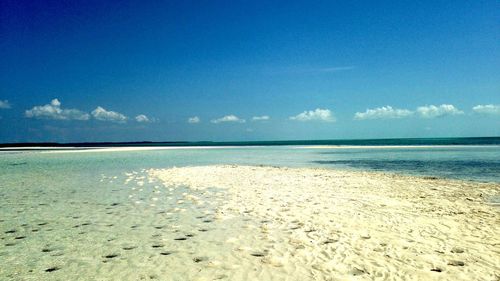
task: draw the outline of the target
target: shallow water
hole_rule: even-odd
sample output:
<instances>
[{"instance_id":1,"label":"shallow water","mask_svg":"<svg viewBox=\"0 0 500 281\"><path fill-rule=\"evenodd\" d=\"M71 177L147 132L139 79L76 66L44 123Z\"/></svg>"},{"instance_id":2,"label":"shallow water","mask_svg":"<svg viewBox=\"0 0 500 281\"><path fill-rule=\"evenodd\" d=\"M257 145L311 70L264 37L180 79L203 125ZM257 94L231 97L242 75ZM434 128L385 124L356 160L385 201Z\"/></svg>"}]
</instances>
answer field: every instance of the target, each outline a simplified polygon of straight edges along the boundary
<instances>
[{"instance_id":1,"label":"shallow water","mask_svg":"<svg viewBox=\"0 0 500 281\"><path fill-rule=\"evenodd\" d=\"M220 263L232 256L232 248L225 241L240 232L251 220L235 219L217 221L214 217L214 209L225 194L215 188L199 193L183 187L167 188L154 182L149 182L144 171L130 175L101 174L102 170L88 167L92 171L68 171L64 174L57 171L40 171L31 178L18 178L14 185L2 185L0 196L1 205L0 234L0 280L191 280L199 275L221 278L225 276L222 269L210 270L211 263ZM197 204L188 200L189 196L196 196L204 204ZM260 241L253 241L257 246Z\"/></svg>"},{"instance_id":2,"label":"shallow water","mask_svg":"<svg viewBox=\"0 0 500 281\"><path fill-rule=\"evenodd\" d=\"M358 147L354 148L313 148L290 146L274 147L242 147L199 149L164 150L107 152L59 153L29 152L0 152L0 167L5 174L15 171L19 173L29 173L41 165L46 171L63 167L65 171L71 169L90 171L94 168L102 169L107 172L124 172L136 169L218 164L274 165L279 166L302 167L322 167L345 168L393 172L413 175L432 176L468 180L500 182L500 146L446 146L371 148Z\"/></svg>"},{"instance_id":3,"label":"shallow water","mask_svg":"<svg viewBox=\"0 0 500 281\"><path fill-rule=\"evenodd\" d=\"M350 149L346 151L337 151L321 152L322 156L322 160L315 160L314 162L321 165L333 167L346 166L358 169L365 170L383 171L423 176L432 176L457 179L491 182L500 182L500 147L495 146L491 147L486 146L482 147L477 147L444 147L410 148L372 149Z\"/></svg>"},{"instance_id":4,"label":"shallow water","mask_svg":"<svg viewBox=\"0 0 500 281\"><path fill-rule=\"evenodd\" d=\"M145 169L214 164L241 164L304 167L326 167L376 170L484 181L500 182L500 146L483 147L382 148L316 149L293 147L265 147L212 149L208 150L167 150L124 152L49 153L33 152L0 152L0 280L87 280L91 279L110 280L182 280L206 277L224 279L232 268L222 268L216 265L236 257L259 264L258 256L266 252L236 253L227 240L249 233L249 237L258 237L251 233L253 221L249 216L220 221L214 218L214 211L226 194L216 187L202 192L180 187L165 186L148 178ZM253 239L251 248L266 249L265 242Z\"/></svg>"}]
</instances>

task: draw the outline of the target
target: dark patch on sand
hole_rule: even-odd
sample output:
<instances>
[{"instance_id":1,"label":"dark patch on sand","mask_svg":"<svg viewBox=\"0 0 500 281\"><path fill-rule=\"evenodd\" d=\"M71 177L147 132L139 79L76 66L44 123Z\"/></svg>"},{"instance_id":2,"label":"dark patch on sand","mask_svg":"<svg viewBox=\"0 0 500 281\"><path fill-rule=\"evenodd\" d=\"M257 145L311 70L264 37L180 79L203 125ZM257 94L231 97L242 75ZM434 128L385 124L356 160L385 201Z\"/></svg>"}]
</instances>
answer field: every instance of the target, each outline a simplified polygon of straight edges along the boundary
<instances>
[{"instance_id":1,"label":"dark patch on sand","mask_svg":"<svg viewBox=\"0 0 500 281\"><path fill-rule=\"evenodd\" d=\"M60 269L59 267L51 267L46 269L45 268L45 272L52 272L56 271Z\"/></svg>"}]
</instances>

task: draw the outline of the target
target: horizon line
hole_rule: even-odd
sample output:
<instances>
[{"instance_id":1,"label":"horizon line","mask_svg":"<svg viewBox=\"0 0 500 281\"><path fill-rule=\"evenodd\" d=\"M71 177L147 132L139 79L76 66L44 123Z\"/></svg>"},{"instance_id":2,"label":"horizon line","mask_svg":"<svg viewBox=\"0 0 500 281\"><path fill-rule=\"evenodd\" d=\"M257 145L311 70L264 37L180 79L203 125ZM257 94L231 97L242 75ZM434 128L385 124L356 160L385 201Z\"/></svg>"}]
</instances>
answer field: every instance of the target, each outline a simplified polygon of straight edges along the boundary
<instances>
[{"instance_id":1,"label":"horizon line","mask_svg":"<svg viewBox=\"0 0 500 281\"><path fill-rule=\"evenodd\" d=\"M356 141L360 142L371 141L409 140L434 140L457 139L491 139L500 138L500 136L482 136L480 137L420 137L388 138L370 138L348 139L298 139L276 140L228 141L213 141L209 140L195 141L128 141L103 141L91 142L87 141L83 142L18 142L0 143L0 147L23 147L32 146L49 147L62 146L66 147L71 146L78 146L82 147L85 145L95 146L100 145L111 146L116 145L120 146L127 145L152 144L167 144L167 146L186 145L191 145L193 146L210 144L215 145L233 143L244 143L248 145L259 144L275 145L277 146L289 143L305 142L303 143L318 142L337 142ZM500 139L499 141L491 144L500 144Z\"/></svg>"}]
</instances>

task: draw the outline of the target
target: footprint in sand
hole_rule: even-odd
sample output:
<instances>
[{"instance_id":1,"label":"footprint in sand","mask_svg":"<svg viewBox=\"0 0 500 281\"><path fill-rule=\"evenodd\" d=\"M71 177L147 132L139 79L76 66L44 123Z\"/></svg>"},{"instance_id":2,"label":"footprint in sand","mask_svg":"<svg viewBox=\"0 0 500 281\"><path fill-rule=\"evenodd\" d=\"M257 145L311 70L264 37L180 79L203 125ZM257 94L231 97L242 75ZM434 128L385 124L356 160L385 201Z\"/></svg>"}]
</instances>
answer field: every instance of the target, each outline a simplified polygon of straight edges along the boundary
<instances>
[{"instance_id":1,"label":"footprint in sand","mask_svg":"<svg viewBox=\"0 0 500 281\"><path fill-rule=\"evenodd\" d=\"M350 274L354 276L358 276L367 273L362 269L360 269L355 267L353 268L349 271Z\"/></svg>"},{"instance_id":2,"label":"footprint in sand","mask_svg":"<svg viewBox=\"0 0 500 281\"><path fill-rule=\"evenodd\" d=\"M451 249L451 252L454 253L464 253L464 249L457 247L455 247Z\"/></svg>"},{"instance_id":3,"label":"footprint in sand","mask_svg":"<svg viewBox=\"0 0 500 281\"><path fill-rule=\"evenodd\" d=\"M250 253L251 256L258 257L262 257L266 256L266 253L264 252L254 252Z\"/></svg>"},{"instance_id":4,"label":"footprint in sand","mask_svg":"<svg viewBox=\"0 0 500 281\"><path fill-rule=\"evenodd\" d=\"M462 261L452 260L448 262L448 265L455 266L463 266L466 264Z\"/></svg>"},{"instance_id":5,"label":"footprint in sand","mask_svg":"<svg viewBox=\"0 0 500 281\"><path fill-rule=\"evenodd\" d=\"M60 269L60 267L55 266L53 267L52 267L45 269L45 272L52 272L56 271Z\"/></svg>"},{"instance_id":6,"label":"footprint in sand","mask_svg":"<svg viewBox=\"0 0 500 281\"><path fill-rule=\"evenodd\" d=\"M116 254L112 253L114 254L110 254L103 256L103 257L107 259L111 259L115 258L119 256L119 254Z\"/></svg>"},{"instance_id":7,"label":"footprint in sand","mask_svg":"<svg viewBox=\"0 0 500 281\"><path fill-rule=\"evenodd\" d=\"M203 262L208 260L208 257L203 256L201 257L197 257L193 258L193 260L196 264L197 263Z\"/></svg>"},{"instance_id":8,"label":"footprint in sand","mask_svg":"<svg viewBox=\"0 0 500 281\"><path fill-rule=\"evenodd\" d=\"M327 239L327 240L322 243L325 244L329 244L333 243L338 242L338 239Z\"/></svg>"},{"instance_id":9,"label":"footprint in sand","mask_svg":"<svg viewBox=\"0 0 500 281\"><path fill-rule=\"evenodd\" d=\"M444 271L440 268L434 268L429 271L437 272L441 272Z\"/></svg>"}]
</instances>

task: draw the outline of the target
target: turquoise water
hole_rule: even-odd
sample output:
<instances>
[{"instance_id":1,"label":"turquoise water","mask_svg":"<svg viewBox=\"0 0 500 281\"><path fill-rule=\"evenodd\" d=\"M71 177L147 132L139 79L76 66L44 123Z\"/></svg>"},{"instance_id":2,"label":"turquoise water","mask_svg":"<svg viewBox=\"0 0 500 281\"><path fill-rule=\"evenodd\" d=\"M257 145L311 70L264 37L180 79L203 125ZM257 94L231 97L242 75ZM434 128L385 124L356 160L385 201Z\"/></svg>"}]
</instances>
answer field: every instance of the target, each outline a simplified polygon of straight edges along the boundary
<instances>
[{"instance_id":1,"label":"turquoise water","mask_svg":"<svg viewBox=\"0 0 500 281\"><path fill-rule=\"evenodd\" d=\"M186 164L204 154L191 152L147 151L142 152L82 153L46 154L42 153L2 153L0 161L0 280L195 280L200 273L218 280L224 277L219 268L206 268L208 263L207 256L222 262L232 256L232 248L222 243L242 228L243 221L215 221L214 212L221 194L216 188L199 193L184 187L166 187L149 179L143 167L164 167L180 164ZM186 195L192 195L207 201L205 205L187 204Z\"/></svg>"},{"instance_id":2,"label":"turquoise water","mask_svg":"<svg viewBox=\"0 0 500 281\"><path fill-rule=\"evenodd\" d=\"M9 152L1 152L0 166L3 175L31 173L39 169L70 172L73 168L77 172L86 173L93 177L98 171L115 172L121 172L133 169L160 168L176 166L185 166L221 164L270 165L298 167L344 168L383 171L417 175L442 177L467 180L487 181L500 182L500 146L448 146L416 147L391 147L369 148L360 147L340 148L332 148L288 146L262 146L260 147L242 147L222 148L136 151L69 153Z\"/></svg>"},{"instance_id":3,"label":"turquoise water","mask_svg":"<svg viewBox=\"0 0 500 281\"><path fill-rule=\"evenodd\" d=\"M59 147L63 146L70 147L112 147L135 146L287 146L310 145L351 145L362 146L413 145L500 145L500 137L466 137L464 138L404 138L382 139L345 139L323 140L288 140L266 141L213 142L209 141L191 142L128 142L74 143L22 143L0 144L0 150L4 147L24 147L28 146L47 147Z\"/></svg>"},{"instance_id":4,"label":"turquoise water","mask_svg":"<svg viewBox=\"0 0 500 281\"><path fill-rule=\"evenodd\" d=\"M0 280L151 280L163 276L170 276L165 280L192 280L200 272L215 279L224 279L224 272L206 265L206 257L230 263L229 257L235 253L221 243L236 231L241 235L243 222L237 220L223 223L213 219L215 209L222 194L216 189L201 193L182 187L168 188L148 179L145 169L216 164L236 164L376 170L418 175L445 177L468 180L500 182L500 146L486 146L397 148L346 148L338 149L281 146L277 147L251 147L113 152L55 153L33 152L0 152ZM187 195L195 195L209 203L203 205L182 204ZM233 257L233 259L249 259L254 262L255 257ZM261 241L254 241L255 246L263 246Z\"/></svg>"},{"instance_id":5,"label":"turquoise water","mask_svg":"<svg viewBox=\"0 0 500 281\"><path fill-rule=\"evenodd\" d=\"M383 171L424 176L432 176L457 179L468 180L492 182L500 182L500 147L479 147L448 147L414 148L374 149L352 149L345 151L326 151L320 152L323 159L314 161L314 163L328 167L336 167L345 166L357 169L362 169L378 171Z\"/></svg>"}]
</instances>

